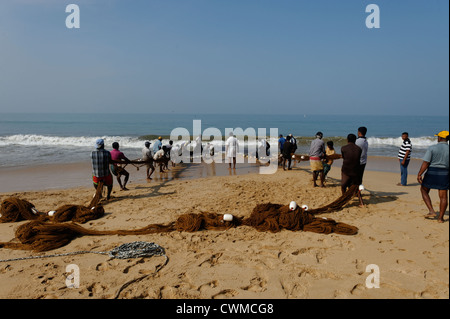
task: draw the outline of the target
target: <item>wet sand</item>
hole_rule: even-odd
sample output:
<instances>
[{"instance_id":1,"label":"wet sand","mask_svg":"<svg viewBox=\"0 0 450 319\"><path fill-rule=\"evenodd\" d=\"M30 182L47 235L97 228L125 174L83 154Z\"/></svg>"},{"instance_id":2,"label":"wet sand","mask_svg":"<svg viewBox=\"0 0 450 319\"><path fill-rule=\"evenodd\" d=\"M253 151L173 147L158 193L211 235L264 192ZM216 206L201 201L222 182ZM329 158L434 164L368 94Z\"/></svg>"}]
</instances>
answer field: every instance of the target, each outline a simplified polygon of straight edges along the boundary
<instances>
[{"instance_id":1,"label":"wet sand","mask_svg":"<svg viewBox=\"0 0 450 319\"><path fill-rule=\"evenodd\" d=\"M41 165L32 167L0 168L0 193L4 192L59 189L64 189L74 187L85 187L92 186L92 181L91 172L92 168L90 162L85 163L63 164ZM161 174L157 169L152 175L153 181L165 181L173 179L191 179L216 176L239 175L251 173L258 173L260 168L260 164L252 164L246 163L238 164L236 170L230 170L227 164L223 163L215 164L202 164L179 164L174 168L170 167L170 171ZM371 171L380 171L397 173L400 177L400 170L397 158L377 157L369 157L366 170ZM134 167L130 165L126 168L130 174L130 184L146 182L145 173L145 167L141 167L139 171ZM409 179L410 183L416 183L416 175L420 167L422 161L417 159L412 159L409 166ZM295 165L300 168L309 169L309 162L301 162ZM341 160L336 160L333 165L333 169L339 169L341 165Z\"/></svg>"}]
</instances>

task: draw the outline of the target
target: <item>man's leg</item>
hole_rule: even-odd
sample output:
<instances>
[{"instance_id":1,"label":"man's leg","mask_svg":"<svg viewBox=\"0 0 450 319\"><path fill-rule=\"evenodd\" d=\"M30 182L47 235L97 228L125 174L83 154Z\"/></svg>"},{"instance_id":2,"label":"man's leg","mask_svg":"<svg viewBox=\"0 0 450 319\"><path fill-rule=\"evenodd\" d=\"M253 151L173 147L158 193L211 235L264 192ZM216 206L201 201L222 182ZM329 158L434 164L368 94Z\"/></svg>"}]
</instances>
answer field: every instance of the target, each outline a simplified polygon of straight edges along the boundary
<instances>
[{"instance_id":1,"label":"man's leg","mask_svg":"<svg viewBox=\"0 0 450 319\"><path fill-rule=\"evenodd\" d=\"M401 161L403 160L400 160L401 174L401 185L406 186L407 184L407 180L408 172L407 168L409 163L409 161L406 161L404 166L403 164L402 166Z\"/></svg>"},{"instance_id":2,"label":"man's leg","mask_svg":"<svg viewBox=\"0 0 450 319\"><path fill-rule=\"evenodd\" d=\"M342 173L341 174L341 191L343 195L346 192L349 185L350 179L346 174Z\"/></svg>"},{"instance_id":3,"label":"man's leg","mask_svg":"<svg viewBox=\"0 0 450 319\"><path fill-rule=\"evenodd\" d=\"M321 185L321 187L325 187L324 182L325 178L324 176L324 172L323 168L320 172L319 170Z\"/></svg>"},{"instance_id":4,"label":"man's leg","mask_svg":"<svg viewBox=\"0 0 450 319\"><path fill-rule=\"evenodd\" d=\"M123 188L121 189L125 190L129 190L126 187L126 185L129 179L129 172L125 170L122 171L122 175L124 175L125 176L124 181Z\"/></svg>"},{"instance_id":5,"label":"man's leg","mask_svg":"<svg viewBox=\"0 0 450 319\"><path fill-rule=\"evenodd\" d=\"M116 176L116 178L120 187L120 189L123 189L123 187L120 177L121 179L121 175L119 172Z\"/></svg>"},{"instance_id":6,"label":"man's leg","mask_svg":"<svg viewBox=\"0 0 450 319\"><path fill-rule=\"evenodd\" d=\"M438 220L439 222L443 222L444 221L443 218L446 210L448 206L448 190L439 190L440 206L440 212Z\"/></svg>"},{"instance_id":7,"label":"man's leg","mask_svg":"<svg viewBox=\"0 0 450 319\"><path fill-rule=\"evenodd\" d=\"M313 171L313 177L314 187L317 187L316 181L318 176L318 171Z\"/></svg>"},{"instance_id":8,"label":"man's leg","mask_svg":"<svg viewBox=\"0 0 450 319\"><path fill-rule=\"evenodd\" d=\"M108 185L107 188L107 198L105 199L109 200L111 196L111 194L113 187L112 185Z\"/></svg>"},{"instance_id":9,"label":"man's leg","mask_svg":"<svg viewBox=\"0 0 450 319\"><path fill-rule=\"evenodd\" d=\"M404 166L402 164L402 159L399 159L400 167L401 179L400 184L404 186Z\"/></svg>"},{"instance_id":10,"label":"man's leg","mask_svg":"<svg viewBox=\"0 0 450 319\"><path fill-rule=\"evenodd\" d=\"M429 195L430 189L422 185L421 184L420 192L421 190L422 197L425 204L429 210L429 216L435 216L435 212L432 205L431 199Z\"/></svg>"}]
</instances>

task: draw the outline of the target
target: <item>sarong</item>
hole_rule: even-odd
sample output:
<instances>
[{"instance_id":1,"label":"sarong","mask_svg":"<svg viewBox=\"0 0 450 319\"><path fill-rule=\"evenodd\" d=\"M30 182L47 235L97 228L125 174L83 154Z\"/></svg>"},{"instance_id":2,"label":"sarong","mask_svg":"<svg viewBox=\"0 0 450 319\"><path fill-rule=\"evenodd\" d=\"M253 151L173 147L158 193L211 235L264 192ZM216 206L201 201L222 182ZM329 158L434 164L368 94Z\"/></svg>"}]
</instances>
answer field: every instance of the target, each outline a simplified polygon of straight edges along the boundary
<instances>
[{"instance_id":1,"label":"sarong","mask_svg":"<svg viewBox=\"0 0 450 319\"><path fill-rule=\"evenodd\" d=\"M422 185L427 188L432 189L445 190L449 189L449 170L445 168L428 167L427 171L423 179Z\"/></svg>"},{"instance_id":2,"label":"sarong","mask_svg":"<svg viewBox=\"0 0 450 319\"><path fill-rule=\"evenodd\" d=\"M324 169L323 166L322 160L318 157L311 156L310 159L310 166L312 171L322 171Z\"/></svg>"}]
</instances>

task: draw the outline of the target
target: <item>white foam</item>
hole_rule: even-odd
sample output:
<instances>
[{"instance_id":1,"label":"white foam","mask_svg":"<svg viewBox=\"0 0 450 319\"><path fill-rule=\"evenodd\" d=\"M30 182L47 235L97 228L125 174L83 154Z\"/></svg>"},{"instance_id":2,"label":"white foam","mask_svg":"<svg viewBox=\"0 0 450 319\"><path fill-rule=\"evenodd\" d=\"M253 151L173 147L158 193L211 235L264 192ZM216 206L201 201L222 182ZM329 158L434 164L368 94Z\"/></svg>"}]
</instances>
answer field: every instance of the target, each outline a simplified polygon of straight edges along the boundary
<instances>
[{"instance_id":1,"label":"white foam","mask_svg":"<svg viewBox=\"0 0 450 319\"><path fill-rule=\"evenodd\" d=\"M391 138L393 137L368 137L367 142L369 143L369 147L377 147L392 146L399 147L402 145L403 141L401 137ZM416 147L419 148L426 148L432 145L438 143L435 137L415 137L410 138L413 149Z\"/></svg>"},{"instance_id":2,"label":"white foam","mask_svg":"<svg viewBox=\"0 0 450 319\"><path fill-rule=\"evenodd\" d=\"M105 141L106 148L111 148L112 142L119 142L121 147L134 148L144 148L144 141L135 137L119 136L110 136L88 137L83 136L79 137L75 137L71 136L67 137L57 136L51 136L28 134L20 134L16 135L4 136L0 137L0 146L18 145L23 146L66 146L85 147L94 148L96 139L102 137Z\"/></svg>"},{"instance_id":3,"label":"white foam","mask_svg":"<svg viewBox=\"0 0 450 319\"><path fill-rule=\"evenodd\" d=\"M99 138L105 139L105 145L107 149L111 148L112 142L118 142L121 148L134 148L143 149L145 141L141 140L136 137L126 136L100 136L96 137L76 136L69 136L67 137L59 136L39 135L31 134L16 134L18 135L0 136L0 146L20 145L21 146L65 146L86 147L91 148L95 147L95 141ZM259 147L259 141L255 139L251 139L247 146L252 147ZM223 141L214 140L210 143L215 146L225 145ZM185 140L181 140L177 141L174 141L174 145L181 145L185 143ZM196 143L195 140L191 142L191 146L195 147ZM169 140L163 140L162 144L168 144ZM149 140L153 145L156 140ZM206 141L201 144L205 145Z\"/></svg>"}]
</instances>

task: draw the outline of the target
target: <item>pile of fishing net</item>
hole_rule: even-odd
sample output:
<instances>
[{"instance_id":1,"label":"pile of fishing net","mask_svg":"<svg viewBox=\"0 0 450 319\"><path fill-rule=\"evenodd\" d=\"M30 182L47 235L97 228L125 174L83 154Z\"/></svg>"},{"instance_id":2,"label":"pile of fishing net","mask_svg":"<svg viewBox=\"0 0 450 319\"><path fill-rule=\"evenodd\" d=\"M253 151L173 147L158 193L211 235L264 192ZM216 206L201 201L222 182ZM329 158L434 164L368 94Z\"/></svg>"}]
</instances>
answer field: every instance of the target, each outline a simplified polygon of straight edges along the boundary
<instances>
[{"instance_id":1,"label":"pile of fishing net","mask_svg":"<svg viewBox=\"0 0 450 319\"><path fill-rule=\"evenodd\" d=\"M318 214L342 207L354 196L357 190L357 186L351 188L337 200L321 209L307 211L299 206L291 211L290 206L270 203L257 205L248 218L234 216L230 219L224 217L225 215L201 212L197 214L193 213L184 214L178 217L176 221L165 224L151 224L142 228L131 230L107 230L101 231L85 228L74 222L74 217L71 222L59 222L54 220L50 222L44 218L36 218L18 227L15 232L16 242L6 242L0 243L0 248L21 249L39 251L46 251L58 248L70 243L73 239L83 236L126 235L140 235L178 231L193 232L204 230L226 230L234 227L245 226L252 227L258 231L278 232L284 229L295 231L306 231L326 234L335 233L345 235L356 235L359 228L343 223L337 222L332 219L323 218L314 216L314 211ZM30 210L33 205L25 201L21 202L17 201L16 206ZM12 201L7 201L4 207L10 207ZM23 217L32 217L33 215L28 215Z\"/></svg>"},{"instance_id":2,"label":"pile of fishing net","mask_svg":"<svg viewBox=\"0 0 450 319\"><path fill-rule=\"evenodd\" d=\"M91 220L97 219L103 216L105 212L103 207L99 202L102 196L103 184L102 182L97 185L96 192L90 203L86 206L82 205L76 205L66 204L61 206L54 211L51 211L47 213L41 212L35 208L35 205L26 200L20 199L16 197L11 197L3 200L0 206L0 223L17 222L25 220L34 220L58 222L64 222L71 221L79 223L85 223Z\"/></svg>"},{"instance_id":3,"label":"pile of fishing net","mask_svg":"<svg viewBox=\"0 0 450 319\"><path fill-rule=\"evenodd\" d=\"M85 223L91 220L97 219L103 216L105 211L101 204L95 204L97 205L87 207L82 205L63 205L54 211L49 212L50 214L38 211L33 204L25 200L13 197L4 200L0 207L0 223L15 222L26 220L34 220L58 222L64 222L71 221L79 223Z\"/></svg>"}]
</instances>

